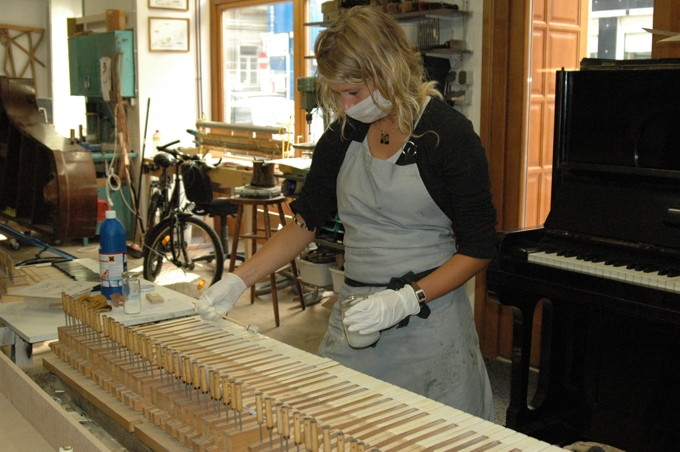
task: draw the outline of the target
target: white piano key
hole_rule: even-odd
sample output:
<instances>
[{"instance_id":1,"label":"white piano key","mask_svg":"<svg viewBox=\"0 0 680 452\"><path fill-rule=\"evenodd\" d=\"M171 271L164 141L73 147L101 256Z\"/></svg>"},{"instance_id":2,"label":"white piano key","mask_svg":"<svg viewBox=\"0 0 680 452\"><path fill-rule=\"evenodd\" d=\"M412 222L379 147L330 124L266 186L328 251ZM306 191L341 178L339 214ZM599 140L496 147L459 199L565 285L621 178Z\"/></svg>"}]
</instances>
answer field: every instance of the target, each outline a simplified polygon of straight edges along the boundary
<instances>
[{"instance_id":1,"label":"white piano key","mask_svg":"<svg viewBox=\"0 0 680 452\"><path fill-rule=\"evenodd\" d=\"M578 273L591 275L603 278L624 282L630 284L658 289L664 291L676 293L680 293L680 277L674 277L670 278L664 275L659 275L658 272L648 272L646 273L642 270L630 269L623 266L617 267L610 265L605 265L604 262L593 262L587 261L573 257L558 256L554 253L539 252L530 253L528 256L528 262L561 269Z\"/></svg>"}]
</instances>

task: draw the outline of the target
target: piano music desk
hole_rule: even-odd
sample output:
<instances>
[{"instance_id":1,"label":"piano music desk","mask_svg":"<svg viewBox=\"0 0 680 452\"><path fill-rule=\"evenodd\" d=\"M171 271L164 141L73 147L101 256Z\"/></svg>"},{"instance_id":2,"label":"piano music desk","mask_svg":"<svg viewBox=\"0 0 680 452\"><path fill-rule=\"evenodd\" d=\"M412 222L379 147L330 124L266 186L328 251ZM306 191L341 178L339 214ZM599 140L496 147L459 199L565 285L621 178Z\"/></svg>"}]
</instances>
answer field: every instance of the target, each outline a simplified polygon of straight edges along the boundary
<instances>
[{"instance_id":1,"label":"piano music desk","mask_svg":"<svg viewBox=\"0 0 680 452\"><path fill-rule=\"evenodd\" d=\"M32 361L32 344L57 339L57 328L66 325L64 313L61 306L61 299L51 298L25 297L24 301L8 303L0 303L0 322L5 326L0 328L0 346L12 346L12 360L19 366L31 365ZM154 285L154 291L164 298L164 303L151 303L142 296L142 310L141 314L131 315L125 314L122 307L115 307L106 315L127 326L194 315L194 307L192 298L161 286ZM94 271L98 271L98 263L92 259L78 259L76 260Z\"/></svg>"}]
</instances>

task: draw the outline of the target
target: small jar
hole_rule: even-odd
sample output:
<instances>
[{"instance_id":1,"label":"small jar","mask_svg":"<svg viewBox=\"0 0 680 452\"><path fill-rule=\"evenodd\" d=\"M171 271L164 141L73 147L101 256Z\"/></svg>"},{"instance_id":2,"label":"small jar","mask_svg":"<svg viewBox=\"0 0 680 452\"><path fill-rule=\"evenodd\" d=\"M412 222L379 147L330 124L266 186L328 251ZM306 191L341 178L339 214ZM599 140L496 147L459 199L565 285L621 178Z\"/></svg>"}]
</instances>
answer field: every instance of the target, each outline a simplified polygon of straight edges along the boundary
<instances>
[{"instance_id":1,"label":"small jar","mask_svg":"<svg viewBox=\"0 0 680 452\"><path fill-rule=\"evenodd\" d=\"M125 314L139 314L141 311L141 282L138 272L126 272L122 274L123 280L123 287L124 309Z\"/></svg>"},{"instance_id":2,"label":"small jar","mask_svg":"<svg viewBox=\"0 0 680 452\"><path fill-rule=\"evenodd\" d=\"M343 324L348 343L353 348L358 349L365 348L375 343L380 337L380 331L368 334L361 334L358 332L350 332L347 325L344 324L345 312L354 305L368 298L368 295L349 295L349 296L339 301L340 310L342 314Z\"/></svg>"}]
</instances>

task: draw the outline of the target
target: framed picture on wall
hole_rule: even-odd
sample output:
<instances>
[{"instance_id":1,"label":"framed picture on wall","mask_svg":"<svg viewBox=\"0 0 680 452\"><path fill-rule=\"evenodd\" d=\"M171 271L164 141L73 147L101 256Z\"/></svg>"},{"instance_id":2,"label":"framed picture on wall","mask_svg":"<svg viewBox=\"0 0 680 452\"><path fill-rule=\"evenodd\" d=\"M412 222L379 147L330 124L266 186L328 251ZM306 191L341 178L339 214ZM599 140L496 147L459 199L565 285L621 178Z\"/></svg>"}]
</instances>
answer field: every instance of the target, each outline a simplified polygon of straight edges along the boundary
<instances>
[{"instance_id":1,"label":"framed picture on wall","mask_svg":"<svg viewBox=\"0 0 680 452\"><path fill-rule=\"evenodd\" d=\"M189 19L181 18L155 17L149 17L149 51L162 51L189 52Z\"/></svg>"},{"instance_id":2,"label":"framed picture on wall","mask_svg":"<svg viewBox=\"0 0 680 452\"><path fill-rule=\"evenodd\" d=\"M188 0L148 0L148 4L149 8L166 9L178 10L187 11L188 9Z\"/></svg>"}]
</instances>

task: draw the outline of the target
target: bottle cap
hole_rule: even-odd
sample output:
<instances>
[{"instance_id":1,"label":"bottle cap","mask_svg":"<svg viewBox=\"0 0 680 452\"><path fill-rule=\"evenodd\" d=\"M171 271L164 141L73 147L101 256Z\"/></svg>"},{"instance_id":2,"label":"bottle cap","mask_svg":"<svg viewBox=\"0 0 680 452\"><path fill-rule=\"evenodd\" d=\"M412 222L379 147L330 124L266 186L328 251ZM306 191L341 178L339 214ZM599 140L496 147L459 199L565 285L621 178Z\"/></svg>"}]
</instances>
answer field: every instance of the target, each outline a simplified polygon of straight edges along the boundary
<instances>
[{"instance_id":1,"label":"bottle cap","mask_svg":"<svg viewBox=\"0 0 680 452\"><path fill-rule=\"evenodd\" d=\"M116 211L114 210L107 210L106 213L106 219L115 219L116 217Z\"/></svg>"}]
</instances>

